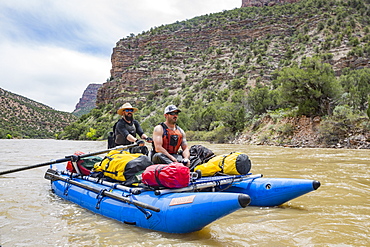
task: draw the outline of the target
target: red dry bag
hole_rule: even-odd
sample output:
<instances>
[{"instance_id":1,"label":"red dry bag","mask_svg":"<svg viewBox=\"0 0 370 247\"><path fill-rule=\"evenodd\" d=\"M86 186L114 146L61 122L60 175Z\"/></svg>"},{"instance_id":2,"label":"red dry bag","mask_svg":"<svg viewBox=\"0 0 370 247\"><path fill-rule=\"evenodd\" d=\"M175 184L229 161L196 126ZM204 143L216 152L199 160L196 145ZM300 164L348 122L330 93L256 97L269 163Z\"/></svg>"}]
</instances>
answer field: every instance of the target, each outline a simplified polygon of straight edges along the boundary
<instances>
[{"instance_id":1,"label":"red dry bag","mask_svg":"<svg viewBox=\"0 0 370 247\"><path fill-rule=\"evenodd\" d=\"M180 163L175 162L167 165L165 164L152 165L146 168L142 175L142 182L147 185L154 187L180 188L188 186L190 179L190 172L189 168Z\"/></svg>"},{"instance_id":2,"label":"red dry bag","mask_svg":"<svg viewBox=\"0 0 370 247\"><path fill-rule=\"evenodd\" d=\"M79 170L78 172L72 163L72 161L68 161L66 167L67 170L73 173L78 173L86 176L90 175L90 171L94 166L94 164L101 161L102 159L101 157L95 156L91 156L83 158L82 158L77 161L77 169ZM79 156L85 154L84 152L78 151L74 153L74 155Z\"/></svg>"}]
</instances>

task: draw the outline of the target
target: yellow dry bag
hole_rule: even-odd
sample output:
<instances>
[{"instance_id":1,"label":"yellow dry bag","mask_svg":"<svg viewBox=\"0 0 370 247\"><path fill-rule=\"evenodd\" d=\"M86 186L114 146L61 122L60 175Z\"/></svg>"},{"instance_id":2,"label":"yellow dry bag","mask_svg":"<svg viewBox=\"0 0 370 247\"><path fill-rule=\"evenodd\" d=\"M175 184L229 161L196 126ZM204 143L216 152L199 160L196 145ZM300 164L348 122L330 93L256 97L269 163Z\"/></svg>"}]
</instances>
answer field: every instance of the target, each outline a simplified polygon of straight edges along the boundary
<instances>
[{"instance_id":1,"label":"yellow dry bag","mask_svg":"<svg viewBox=\"0 0 370 247\"><path fill-rule=\"evenodd\" d=\"M131 181L137 174L142 172L149 166L153 164L148 157L140 153L134 154L124 151L111 150L104 158L101 162L94 165L94 172L102 172L105 176L118 181L126 181L127 186L134 181ZM135 179L135 182L138 182L137 179Z\"/></svg>"},{"instance_id":2,"label":"yellow dry bag","mask_svg":"<svg viewBox=\"0 0 370 247\"><path fill-rule=\"evenodd\" d=\"M231 175L245 175L250 171L251 167L251 162L246 154L239 152L235 152L225 155L218 155L211 159L206 163L196 166L194 170L199 170L202 172L202 176L213 176L217 174L217 173L221 173Z\"/></svg>"}]
</instances>

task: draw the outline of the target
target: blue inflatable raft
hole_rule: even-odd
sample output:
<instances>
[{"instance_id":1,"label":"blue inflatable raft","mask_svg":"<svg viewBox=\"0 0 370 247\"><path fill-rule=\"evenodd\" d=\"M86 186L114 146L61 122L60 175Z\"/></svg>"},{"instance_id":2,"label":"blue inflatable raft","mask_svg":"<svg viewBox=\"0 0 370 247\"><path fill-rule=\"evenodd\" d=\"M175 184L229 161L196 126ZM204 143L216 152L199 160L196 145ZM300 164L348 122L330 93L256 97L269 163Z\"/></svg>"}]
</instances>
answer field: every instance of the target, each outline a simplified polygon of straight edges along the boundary
<instances>
[{"instance_id":1,"label":"blue inflatable raft","mask_svg":"<svg viewBox=\"0 0 370 247\"><path fill-rule=\"evenodd\" d=\"M317 189L320 187L320 182L315 180L304 179L284 178L264 178L260 175L252 177L246 178L239 182L236 182L227 188L224 186L220 187L220 190L227 192L244 193L250 195L251 201L250 206L277 206Z\"/></svg>"},{"instance_id":2,"label":"blue inflatable raft","mask_svg":"<svg viewBox=\"0 0 370 247\"><path fill-rule=\"evenodd\" d=\"M320 187L320 182L315 180L287 178L263 178L262 174L256 175L248 174L250 175L230 176L224 176L204 177L193 182L187 187L179 189L171 189L157 190L156 194L163 194L177 192L184 192L195 191L210 188L214 191L221 192L219 191L226 192L241 193L249 195L251 199L250 206L277 206L317 189Z\"/></svg>"},{"instance_id":3,"label":"blue inflatable raft","mask_svg":"<svg viewBox=\"0 0 370 247\"><path fill-rule=\"evenodd\" d=\"M91 211L117 220L126 224L159 231L171 233L187 233L197 231L216 220L248 205L250 201L250 197L242 193L212 192L188 192L178 193L170 192L163 194L159 194L153 191L132 188L118 185L114 183L93 181L93 179L88 177L73 177L66 173L53 169L49 169L45 174L45 178L51 180L51 187L53 192L60 197L77 204Z\"/></svg>"}]
</instances>

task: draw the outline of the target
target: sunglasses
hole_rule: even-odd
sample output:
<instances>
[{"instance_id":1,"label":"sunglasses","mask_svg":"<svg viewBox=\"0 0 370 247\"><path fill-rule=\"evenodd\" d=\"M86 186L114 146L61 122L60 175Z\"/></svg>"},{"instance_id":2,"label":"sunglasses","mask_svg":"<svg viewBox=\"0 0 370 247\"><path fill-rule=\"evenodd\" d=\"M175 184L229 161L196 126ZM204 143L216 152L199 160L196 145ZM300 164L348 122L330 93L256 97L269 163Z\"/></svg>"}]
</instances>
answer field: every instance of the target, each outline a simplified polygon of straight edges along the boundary
<instances>
[{"instance_id":1,"label":"sunglasses","mask_svg":"<svg viewBox=\"0 0 370 247\"><path fill-rule=\"evenodd\" d=\"M133 112L135 110L131 109L125 109L125 112Z\"/></svg>"},{"instance_id":2,"label":"sunglasses","mask_svg":"<svg viewBox=\"0 0 370 247\"><path fill-rule=\"evenodd\" d=\"M174 115L178 115L180 113L178 112L169 112L168 114L173 116Z\"/></svg>"}]
</instances>

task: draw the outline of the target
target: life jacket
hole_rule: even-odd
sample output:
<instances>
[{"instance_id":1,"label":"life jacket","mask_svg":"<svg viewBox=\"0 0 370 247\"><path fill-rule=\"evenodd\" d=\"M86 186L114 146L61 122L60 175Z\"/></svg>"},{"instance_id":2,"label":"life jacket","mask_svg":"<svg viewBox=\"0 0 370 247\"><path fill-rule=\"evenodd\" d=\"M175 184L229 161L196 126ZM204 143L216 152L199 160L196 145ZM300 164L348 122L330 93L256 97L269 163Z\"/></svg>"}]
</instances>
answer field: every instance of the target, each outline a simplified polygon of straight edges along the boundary
<instances>
[{"instance_id":1,"label":"life jacket","mask_svg":"<svg viewBox=\"0 0 370 247\"><path fill-rule=\"evenodd\" d=\"M137 120L133 120L133 124L129 124L121 118L116 122L115 123L113 127L113 131L109 132L108 135L108 149L114 148L118 145L128 145L133 143L129 141L116 130L117 126L120 121L125 125L125 129L133 136L136 136L136 130L137 132L136 124L138 124ZM146 146L142 146L138 147L130 148L130 153L141 153L147 155L149 151L148 150Z\"/></svg>"},{"instance_id":2,"label":"life jacket","mask_svg":"<svg viewBox=\"0 0 370 247\"><path fill-rule=\"evenodd\" d=\"M129 123L125 121L125 120L121 118L122 119L118 120L113 128L114 128L115 137L114 141L115 140L116 145L125 145L132 144L132 142L128 141L126 138L126 136L123 136L117 129L118 124L120 125L124 125L124 129L126 129L128 133L135 137L136 135L137 130L136 125L136 120L133 120L132 123Z\"/></svg>"},{"instance_id":3,"label":"life jacket","mask_svg":"<svg viewBox=\"0 0 370 247\"><path fill-rule=\"evenodd\" d=\"M203 176L213 176L219 173L230 175L243 175L248 174L251 168L251 162L249 158L246 154L239 152L235 152L225 155L220 155L216 156L211 159L206 163L199 165L194 168L195 171L200 170Z\"/></svg>"},{"instance_id":4,"label":"life jacket","mask_svg":"<svg viewBox=\"0 0 370 247\"><path fill-rule=\"evenodd\" d=\"M162 137L163 141L163 145L162 143L163 148L167 150L169 154L176 154L178 151L182 143L183 137L181 130L181 128L177 126L175 130L169 129L164 123L160 123L163 128L163 135Z\"/></svg>"}]
</instances>

